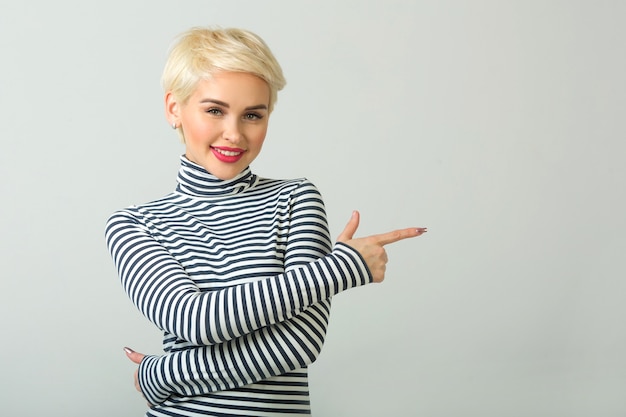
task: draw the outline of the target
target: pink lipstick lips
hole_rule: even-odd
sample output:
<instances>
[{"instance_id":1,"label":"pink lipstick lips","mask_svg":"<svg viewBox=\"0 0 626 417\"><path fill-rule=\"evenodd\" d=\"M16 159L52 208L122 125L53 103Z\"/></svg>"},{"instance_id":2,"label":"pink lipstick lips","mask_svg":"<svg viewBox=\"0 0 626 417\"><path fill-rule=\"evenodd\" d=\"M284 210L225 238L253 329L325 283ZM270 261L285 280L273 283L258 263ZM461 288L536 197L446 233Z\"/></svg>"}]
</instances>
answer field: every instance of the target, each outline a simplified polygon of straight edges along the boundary
<instances>
[{"instance_id":1,"label":"pink lipstick lips","mask_svg":"<svg viewBox=\"0 0 626 417\"><path fill-rule=\"evenodd\" d=\"M238 148L218 147L211 147L211 151L212 151L216 158L222 162L229 163L234 163L240 160L244 154L246 150Z\"/></svg>"}]
</instances>

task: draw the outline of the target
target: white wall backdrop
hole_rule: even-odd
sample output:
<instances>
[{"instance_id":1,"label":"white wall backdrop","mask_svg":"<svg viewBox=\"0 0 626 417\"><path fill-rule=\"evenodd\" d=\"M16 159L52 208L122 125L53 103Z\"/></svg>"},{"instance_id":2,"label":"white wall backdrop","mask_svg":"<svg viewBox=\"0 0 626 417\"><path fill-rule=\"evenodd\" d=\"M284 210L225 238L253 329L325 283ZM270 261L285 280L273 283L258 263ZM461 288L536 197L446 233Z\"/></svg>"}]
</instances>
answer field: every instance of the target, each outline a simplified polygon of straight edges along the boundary
<instances>
[{"instance_id":1,"label":"white wall backdrop","mask_svg":"<svg viewBox=\"0 0 626 417\"><path fill-rule=\"evenodd\" d=\"M238 26L256 31L269 43L283 66L289 84L279 98L264 151L252 168L263 177L310 177L324 194L334 236L341 231L353 208L362 211L361 235L410 226L428 226L427 236L390 246L387 281L336 296L327 346L310 371L313 408L315 416L427 416L431 417L626 416L626 267L624 262L626 243L626 5L625 1L328 1L42 1L0 3L0 193L1 257L0 318L2 327L0 413L4 416L142 416L146 405L131 385L134 366L123 356L123 345L148 353L159 353L161 335L133 307L123 292L104 244L104 221L113 210L162 196L173 189L182 147L164 119L159 79L168 47L176 34L194 25Z\"/></svg>"}]
</instances>

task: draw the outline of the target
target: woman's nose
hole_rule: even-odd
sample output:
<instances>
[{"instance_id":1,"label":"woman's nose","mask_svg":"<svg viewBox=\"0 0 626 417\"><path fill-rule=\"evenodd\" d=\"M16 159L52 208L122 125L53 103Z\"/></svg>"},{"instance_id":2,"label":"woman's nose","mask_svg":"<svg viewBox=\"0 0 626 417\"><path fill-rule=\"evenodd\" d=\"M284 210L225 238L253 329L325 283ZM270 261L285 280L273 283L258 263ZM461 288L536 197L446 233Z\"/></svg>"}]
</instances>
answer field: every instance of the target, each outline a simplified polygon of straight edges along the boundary
<instances>
[{"instance_id":1,"label":"woman's nose","mask_svg":"<svg viewBox=\"0 0 626 417\"><path fill-rule=\"evenodd\" d=\"M226 122L224 128L223 134L223 138L233 143L237 143L241 141L243 136L242 134L241 127L238 120L232 120Z\"/></svg>"}]
</instances>

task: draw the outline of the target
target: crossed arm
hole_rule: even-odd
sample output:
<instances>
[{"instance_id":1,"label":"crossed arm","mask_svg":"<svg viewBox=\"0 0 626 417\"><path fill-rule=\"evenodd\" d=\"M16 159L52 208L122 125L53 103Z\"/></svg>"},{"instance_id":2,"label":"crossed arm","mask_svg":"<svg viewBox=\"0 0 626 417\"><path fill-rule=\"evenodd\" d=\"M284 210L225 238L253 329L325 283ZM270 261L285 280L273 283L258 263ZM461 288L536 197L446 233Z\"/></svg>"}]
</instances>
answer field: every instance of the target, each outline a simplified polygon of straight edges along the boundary
<instances>
[{"instance_id":1,"label":"crossed arm","mask_svg":"<svg viewBox=\"0 0 626 417\"><path fill-rule=\"evenodd\" d=\"M426 228L409 228L363 238L352 238L359 225L359 213L354 213L331 253L323 257L330 247L323 205L318 191L308 182L294 202L294 213L300 213L292 225L292 231L300 230L288 246L285 260L286 272L257 282L210 292L200 292L175 259L141 227L127 212L112 216L107 226L107 242L128 295L142 312L158 326L197 347L158 356L145 357L137 353L130 354L131 359L141 363L138 373L138 386L151 404L159 404L172 394L195 395L238 387L308 365L315 360L323 345L330 309L330 297L341 291L371 282L381 282L384 278L387 259L383 246L404 239L419 236L425 232ZM241 309L226 311L210 309L218 305L241 306Z\"/></svg>"},{"instance_id":2,"label":"crossed arm","mask_svg":"<svg viewBox=\"0 0 626 417\"><path fill-rule=\"evenodd\" d=\"M256 282L215 291L200 292L178 262L128 213L120 213L111 218L107 227L107 241L126 291L137 307L160 328L196 346L159 356L148 356L141 363L138 374L139 387L150 403L159 404L173 393L190 396L239 387L309 365L318 357L324 341L330 310L330 297L340 291L372 281L367 267L359 255L348 246L339 243L329 256L330 242L323 204L318 192L310 183L305 185L294 198L289 237L285 254L285 273ZM218 306L238 306L227 311Z\"/></svg>"}]
</instances>

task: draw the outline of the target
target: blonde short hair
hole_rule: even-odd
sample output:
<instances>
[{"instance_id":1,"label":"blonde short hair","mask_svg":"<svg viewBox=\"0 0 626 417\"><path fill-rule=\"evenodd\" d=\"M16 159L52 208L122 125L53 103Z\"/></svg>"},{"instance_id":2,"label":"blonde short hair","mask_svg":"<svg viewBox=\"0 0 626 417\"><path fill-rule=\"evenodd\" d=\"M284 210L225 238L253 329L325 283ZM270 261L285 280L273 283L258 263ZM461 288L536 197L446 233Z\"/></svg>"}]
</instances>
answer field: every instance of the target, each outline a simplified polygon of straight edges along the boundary
<instances>
[{"instance_id":1,"label":"blonde short hair","mask_svg":"<svg viewBox=\"0 0 626 417\"><path fill-rule=\"evenodd\" d=\"M171 92L178 102L185 103L194 92L199 81L203 79L209 79L215 73L221 71L250 73L255 75L267 82L270 92L269 112L271 112L277 100L277 93L285 86L286 82L279 64L267 45L258 35L246 30L234 28L221 29L203 28L196 27L182 33L170 51L162 76L161 83L165 92Z\"/></svg>"}]
</instances>

